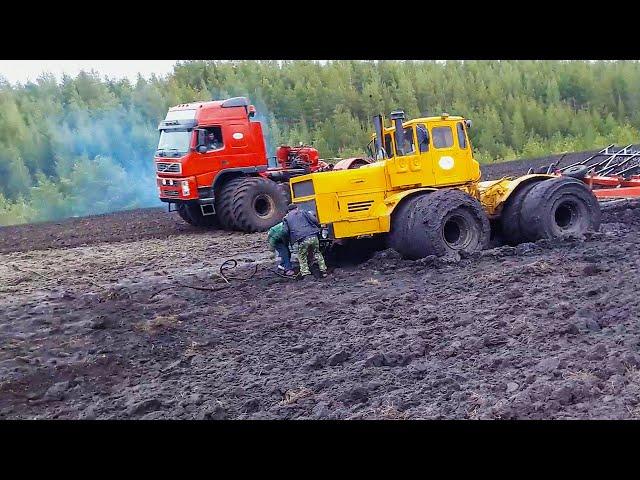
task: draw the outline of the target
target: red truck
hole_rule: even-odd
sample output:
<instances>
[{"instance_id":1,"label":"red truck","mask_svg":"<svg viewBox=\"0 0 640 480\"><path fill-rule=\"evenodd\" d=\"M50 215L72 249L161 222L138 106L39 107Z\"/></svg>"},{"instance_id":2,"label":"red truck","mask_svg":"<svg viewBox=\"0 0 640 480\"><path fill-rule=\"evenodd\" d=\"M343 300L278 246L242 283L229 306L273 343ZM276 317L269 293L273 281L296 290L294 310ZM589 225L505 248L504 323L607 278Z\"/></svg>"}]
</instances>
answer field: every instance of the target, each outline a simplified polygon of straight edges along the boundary
<instances>
[{"instance_id":1,"label":"red truck","mask_svg":"<svg viewBox=\"0 0 640 480\"><path fill-rule=\"evenodd\" d=\"M284 216L290 197L288 179L294 176L335 168L319 158L318 151L312 147L303 145L292 147L284 145L277 149L274 165L270 166L260 121L253 120L256 110L246 97L236 97L225 100L183 104L170 108L165 118L159 125L160 136L155 158L159 196L161 201L168 203L170 212L173 207L185 221L196 226L213 226L248 232L263 231L274 225ZM368 162L366 159L346 159L336 168L354 168Z\"/></svg>"}]
</instances>

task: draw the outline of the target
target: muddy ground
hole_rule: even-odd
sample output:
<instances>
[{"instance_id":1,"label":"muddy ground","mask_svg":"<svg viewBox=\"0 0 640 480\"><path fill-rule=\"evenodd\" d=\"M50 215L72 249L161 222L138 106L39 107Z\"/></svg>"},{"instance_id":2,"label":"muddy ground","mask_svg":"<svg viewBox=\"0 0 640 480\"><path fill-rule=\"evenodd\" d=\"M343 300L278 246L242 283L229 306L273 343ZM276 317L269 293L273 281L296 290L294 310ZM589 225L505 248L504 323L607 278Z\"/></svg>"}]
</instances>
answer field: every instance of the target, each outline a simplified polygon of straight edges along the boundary
<instances>
[{"instance_id":1,"label":"muddy ground","mask_svg":"<svg viewBox=\"0 0 640 480\"><path fill-rule=\"evenodd\" d=\"M327 280L296 282L273 275L264 235L198 230L183 224L176 214L150 209L45 224L0 228L0 418L141 419L441 419L519 418L524 419L597 418L633 419L640 417L640 309L636 272L640 264L640 209L623 207L604 212L601 231L582 238L496 248L470 258L444 260L429 258L415 262L401 260L392 250L381 252L363 265L335 269ZM226 258L238 258L239 267L222 278L218 268ZM485 167L488 178L504 175L509 166Z\"/></svg>"}]
</instances>

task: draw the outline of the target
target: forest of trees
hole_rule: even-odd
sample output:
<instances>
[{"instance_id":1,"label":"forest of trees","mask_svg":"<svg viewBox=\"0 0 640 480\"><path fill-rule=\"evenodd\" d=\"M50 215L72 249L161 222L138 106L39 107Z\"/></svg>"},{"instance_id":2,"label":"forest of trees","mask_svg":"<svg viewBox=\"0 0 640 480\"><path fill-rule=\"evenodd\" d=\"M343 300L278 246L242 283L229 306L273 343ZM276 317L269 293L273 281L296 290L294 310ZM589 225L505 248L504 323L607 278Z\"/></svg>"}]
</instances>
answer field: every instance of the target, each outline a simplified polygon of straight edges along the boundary
<instances>
[{"instance_id":1,"label":"forest of trees","mask_svg":"<svg viewBox=\"0 0 640 480\"><path fill-rule=\"evenodd\" d=\"M408 61L334 61L323 63L311 61L190 61L178 63L170 75L135 81L104 79L92 72L59 80L45 74L32 83L12 85L0 78L0 225L55 219L160 204L156 197L153 157L158 137L157 126L170 106L186 102L248 95L264 124L270 155L278 144L303 142L313 144L325 159L363 154L372 128L370 116L402 107L409 118L445 112L464 116L474 121L470 135L477 159L483 163L569 151L598 148L611 144L639 143L640 134L640 63L628 61L458 61L440 62Z\"/></svg>"}]
</instances>

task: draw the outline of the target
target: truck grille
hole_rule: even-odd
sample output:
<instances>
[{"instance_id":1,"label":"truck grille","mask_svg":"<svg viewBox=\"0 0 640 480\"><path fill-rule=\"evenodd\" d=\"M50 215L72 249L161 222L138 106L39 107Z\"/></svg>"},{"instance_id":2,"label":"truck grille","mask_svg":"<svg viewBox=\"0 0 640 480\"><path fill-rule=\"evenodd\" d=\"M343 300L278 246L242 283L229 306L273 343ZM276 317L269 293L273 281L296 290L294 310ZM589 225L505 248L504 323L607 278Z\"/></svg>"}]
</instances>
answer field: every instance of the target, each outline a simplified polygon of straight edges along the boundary
<instances>
[{"instance_id":1,"label":"truck grille","mask_svg":"<svg viewBox=\"0 0 640 480\"><path fill-rule=\"evenodd\" d=\"M348 212L360 212L369 210L369 209L374 202L373 200L368 200L370 201L364 201L348 203L347 206Z\"/></svg>"},{"instance_id":2,"label":"truck grille","mask_svg":"<svg viewBox=\"0 0 640 480\"><path fill-rule=\"evenodd\" d=\"M179 163L170 163L158 162L156 163L157 167L157 172L168 173L181 173L181 164Z\"/></svg>"}]
</instances>

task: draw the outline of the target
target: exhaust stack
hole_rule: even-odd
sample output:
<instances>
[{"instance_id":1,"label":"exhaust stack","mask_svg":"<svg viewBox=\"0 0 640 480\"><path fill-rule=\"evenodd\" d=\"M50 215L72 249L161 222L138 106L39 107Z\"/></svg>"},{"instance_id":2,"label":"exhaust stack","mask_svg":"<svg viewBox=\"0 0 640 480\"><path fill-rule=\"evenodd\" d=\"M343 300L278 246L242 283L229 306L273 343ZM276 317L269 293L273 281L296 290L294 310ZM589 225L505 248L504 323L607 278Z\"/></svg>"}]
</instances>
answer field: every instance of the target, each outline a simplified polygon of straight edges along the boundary
<instances>
[{"instance_id":1,"label":"exhaust stack","mask_svg":"<svg viewBox=\"0 0 640 480\"><path fill-rule=\"evenodd\" d=\"M405 154L403 148L404 138L403 140L404 133L402 123L405 117L405 111L399 110L391 113L390 116L395 128L395 136L396 150L397 154L401 156Z\"/></svg>"},{"instance_id":2,"label":"exhaust stack","mask_svg":"<svg viewBox=\"0 0 640 480\"><path fill-rule=\"evenodd\" d=\"M376 136L375 143L375 154L374 161L379 159L380 154L383 159L387 156L383 146L383 119L382 115L377 115L373 117L373 119L375 132Z\"/></svg>"}]
</instances>

